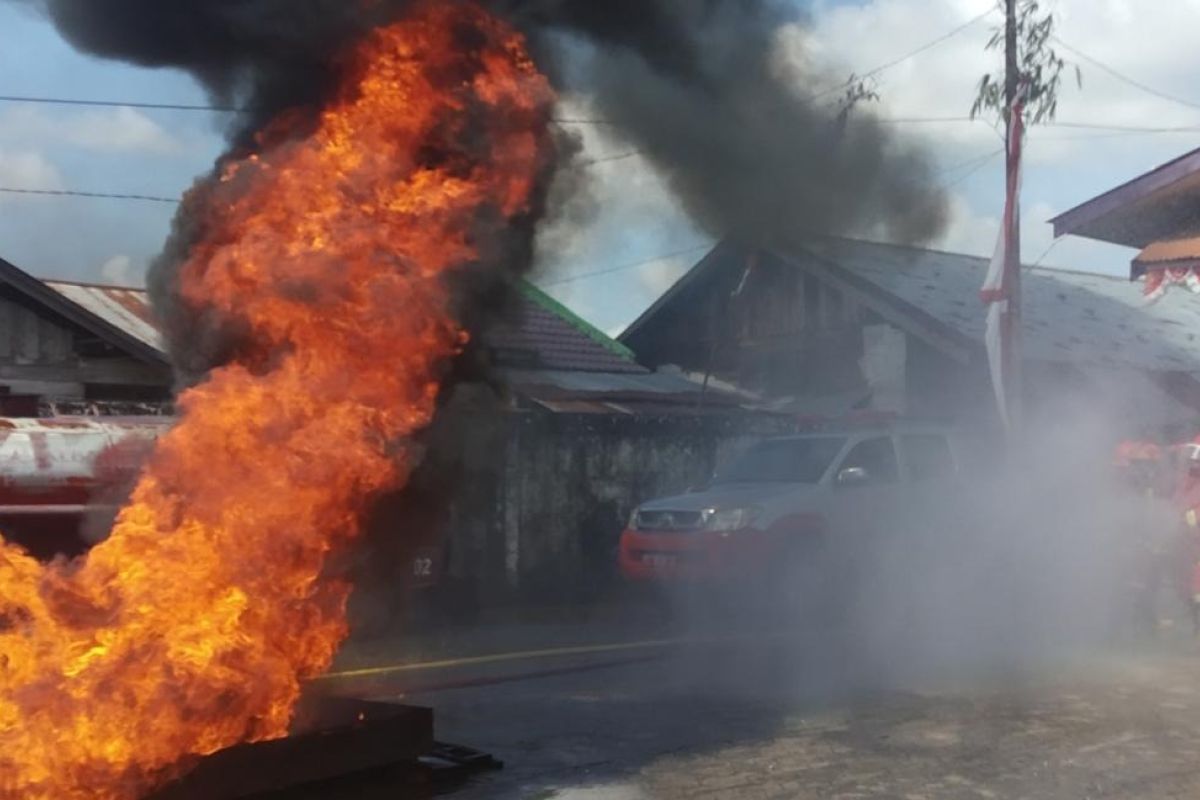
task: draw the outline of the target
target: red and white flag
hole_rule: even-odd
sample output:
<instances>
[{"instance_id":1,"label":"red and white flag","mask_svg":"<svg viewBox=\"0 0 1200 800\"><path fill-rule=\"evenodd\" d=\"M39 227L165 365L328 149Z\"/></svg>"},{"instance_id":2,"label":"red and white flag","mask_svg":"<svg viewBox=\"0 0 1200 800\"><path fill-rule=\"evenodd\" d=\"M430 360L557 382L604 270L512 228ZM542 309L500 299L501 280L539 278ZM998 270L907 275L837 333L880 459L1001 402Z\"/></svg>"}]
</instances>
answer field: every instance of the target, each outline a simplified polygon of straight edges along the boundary
<instances>
[{"instance_id":1,"label":"red and white flag","mask_svg":"<svg viewBox=\"0 0 1200 800\"><path fill-rule=\"evenodd\" d=\"M1020 269L1019 253L1013 253L1010 258L1019 224L1019 198L1021 175L1020 168L1024 128L1023 111L1026 87L1022 86L1016 94L1009 115L1007 144L1009 151L1006 174L1006 193L1003 220L996 247L980 295L981 299L987 306L985 341L992 382L1000 414L1006 428L1012 424L1009 405L1011 375L1017 358L1012 317L1009 310L1014 281L1011 271Z\"/></svg>"},{"instance_id":2,"label":"red and white flag","mask_svg":"<svg viewBox=\"0 0 1200 800\"><path fill-rule=\"evenodd\" d=\"M1162 298L1170 287L1179 285L1185 287L1194 294L1200 294L1200 265L1183 267L1156 267L1147 269L1143 277L1144 281L1143 294L1147 305L1155 303Z\"/></svg>"}]
</instances>

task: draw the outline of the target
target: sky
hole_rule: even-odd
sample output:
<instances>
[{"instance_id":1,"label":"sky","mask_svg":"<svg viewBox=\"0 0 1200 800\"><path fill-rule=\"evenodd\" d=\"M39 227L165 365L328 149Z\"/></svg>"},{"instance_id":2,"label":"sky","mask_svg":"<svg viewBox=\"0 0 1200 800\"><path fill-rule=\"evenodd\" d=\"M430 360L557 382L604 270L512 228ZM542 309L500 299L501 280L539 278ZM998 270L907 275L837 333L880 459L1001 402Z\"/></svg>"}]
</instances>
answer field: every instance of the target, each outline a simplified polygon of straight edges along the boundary
<instances>
[{"instance_id":1,"label":"sky","mask_svg":"<svg viewBox=\"0 0 1200 800\"><path fill-rule=\"evenodd\" d=\"M1025 262L1112 274L1126 274L1132 250L1070 237L1053 242L1048 218L1200 145L1200 49L1193 46L1200 0L1049 0L1059 40L1088 58L1059 47L1069 64L1055 125L1035 127L1029 135L1022 196L1022 255ZM588 155L602 160L588 167L592 182L591 198L542 231L537 282L603 330L616 334L686 271L720 232L701 231L683 215L650 164L637 157L603 160L630 151L599 126L582 126ZM222 130L229 117L218 113L0 102L0 187L75 190L177 197L208 168L223 146ZM875 114L895 120L955 117L947 122L894 122L903 133L928 144L950 199L951 221L936 248L987 256L994 248L1003 198L1002 140L988 123L966 121L979 77L1000 67L1000 54L983 48L1001 14L995 11L955 35L875 75ZM168 232L174 205L160 202L0 194L0 256L38 276L137 285ZM994 7L993 0L813 0L805 24L778 30L772 58L818 63L838 74L864 74L909 54ZM138 68L76 54L28 4L0 1L0 95L204 104L207 98L193 80L181 72ZM566 98L565 118L587 109L587 97ZM1183 127L1188 131L1112 130ZM1143 85L1144 89L1112 75L1109 69ZM1075 84L1075 64L1082 73L1082 88Z\"/></svg>"}]
</instances>

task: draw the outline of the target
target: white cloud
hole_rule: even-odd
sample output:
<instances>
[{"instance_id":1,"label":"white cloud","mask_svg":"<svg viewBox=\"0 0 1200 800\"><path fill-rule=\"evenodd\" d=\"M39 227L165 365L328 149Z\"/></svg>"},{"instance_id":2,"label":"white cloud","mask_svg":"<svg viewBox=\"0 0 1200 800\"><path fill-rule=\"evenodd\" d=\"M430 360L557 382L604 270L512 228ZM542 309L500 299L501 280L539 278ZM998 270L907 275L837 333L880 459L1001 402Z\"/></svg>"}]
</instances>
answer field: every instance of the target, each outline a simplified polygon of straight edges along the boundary
<instances>
[{"instance_id":1,"label":"white cloud","mask_svg":"<svg viewBox=\"0 0 1200 800\"><path fill-rule=\"evenodd\" d=\"M975 210L962 194L953 194L949 199L949 221L946 229L936 245L940 249L982 256L989 256L995 244L1000 222L998 216L982 214Z\"/></svg>"},{"instance_id":2,"label":"white cloud","mask_svg":"<svg viewBox=\"0 0 1200 800\"><path fill-rule=\"evenodd\" d=\"M824 65L841 80L853 73L861 75L913 51L939 34L961 25L994 5L990 0L874 0L860 4L819 5L812 15L810 34L799 38L785 35L780 46L807 42L812 51L807 55L791 54L792 59L810 59ZM885 70L872 80L882 99L875 109L883 116L900 118L967 117L979 77L994 67L996 55L983 50L989 34L989 20L984 20L917 56ZM898 132L923 137L937 137L943 148L950 146L950 159L960 158L964 152L995 149L996 135L986 124L936 123L897 125Z\"/></svg>"},{"instance_id":3,"label":"white cloud","mask_svg":"<svg viewBox=\"0 0 1200 800\"><path fill-rule=\"evenodd\" d=\"M33 151L7 150L0 148L0 186L19 189L44 189L57 190L64 186L59 170L41 154ZM0 193L0 201L5 196Z\"/></svg>"},{"instance_id":4,"label":"white cloud","mask_svg":"<svg viewBox=\"0 0 1200 800\"><path fill-rule=\"evenodd\" d=\"M183 152L184 143L142 112L128 107L101 108L78 111L48 113L32 106L18 104L5 109L0 115L0 140L23 144L64 144L99 153L121 153L125 152L167 155Z\"/></svg>"},{"instance_id":5,"label":"white cloud","mask_svg":"<svg viewBox=\"0 0 1200 800\"><path fill-rule=\"evenodd\" d=\"M1023 263L1127 276L1133 251L1076 237L1064 237L1056 241L1049 220L1062 211L1043 200L1026 201L1023 205L1021 227L1021 251ZM935 245L940 249L985 257L992 256L1000 228L1000 216L979 213L962 194L955 194L950 197L950 220L944 235Z\"/></svg>"},{"instance_id":6,"label":"white cloud","mask_svg":"<svg viewBox=\"0 0 1200 800\"><path fill-rule=\"evenodd\" d=\"M1200 90L1195 87L1194 76L1200 69L1200 51L1194 45L1194 24L1200 9L1200 0L1058 0L1052 6L1057 16L1057 35L1119 71L1149 85L1200 104ZM820 0L811 13L811 30L786 29L779 35L780 56L834 71L835 82L853 73L862 74L912 52L994 6L991 0L869 0L852 4ZM886 117L966 117L981 76L1000 67L1000 52L983 48L999 16L995 13L954 36L880 73L875 80L882 98L878 111ZM1073 75L1065 75L1058 116L1060 122L1080 122L1111 126L1160 127L1200 125L1200 110L1173 103L1136 88L1060 48L1065 59L1079 63L1084 74L1084 88L1076 88ZM1111 168L1107 154L1115 148L1149 166L1181 152L1195 137L1140 135L1060 127L1034 128L1028 154L1030 167L1056 162L1084 173L1106 173ZM943 164L957 163L966 147L981 154L998 148L999 139L982 123L947 123L896 126L900 130L929 139ZM826 88L807 86L809 92Z\"/></svg>"},{"instance_id":7,"label":"white cloud","mask_svg":"<svg viewBox=\"0 0 1200 800\"><path fill-rule=\"evenodd\" d=\"M979 214L962 195L954 195L951 199L951 214L949 227L937 245L942 249L990 258L994 250L1000 229L1000 215ZM1052 227L1048 222L1057 212L1046 202L1025 202L1022 209L1021 232L1021 245L1022 261L1028 264L1047 263L1050 253L1058 250L1058 245L1051 250L1053 239Z\"/></svg>"},{"instance_id":8,"label":"white cloud","mask_svg":"<svg viewBox=\"0 0 1200 800\"><path fill-rule=\"evenodd\" d=\"M557 214L538 230L536 280L562 302L604 330L619 330L659 295L702 254L701 250L681 256L657 258L709 240L683 214L661 176L648 161L639 156L610 160L603 159L632 152L632 147L601 126L580 126L584 150L575 169L584 171L569 176L583 179L575 196L550 198ZM597 115L585 98L574 97L564 102L558 114L565 118L591 118ZM610 270L606 275L569 280L573 276Z\"/></svg>"},{"instance_id":9,"label":"white cloud","mask_svg":"<svg viewBox=\"0 0 1200 800\"><path fill-rule=\"evenodd\" d=\"M638 282L652 297L658 297L676 283L698 259L704 253L696 253L695 257L687 258L675 257L661 260L645 266L638 274Z\"/></svg>"},{"instance_id":10,"label":"white cloud","mask_svg":"<svg viewBox=\"0 0 1200 800\"><path fill-rule=\"evenodd\" d=\"M118 286L136 286L141 285L142 281L135 268L131 256L120 254L112 257L105 261L100 268L100 275L105 282Z\"/></svg>"},{"instance_id":11,"label":"white cloud","mask_svg":"<svg viewBox=\"0 0 1200 800\"><path fill-rule=\"evenodd\" d=\"M1192 148L1200 136L1095 130L1060 124L1033 127L1026 150L1021 253L1028 262L1045 255L1045 264L1117 274L1128 272L1129 250L1069 236L1054 244L1049 218ZM1121 73L1161 91L1200 104L1194 76L1200 69L1200 50L1194 46L1195 21L1200 13L1200 0L1059 0L1051 5L1056 15L1056 34L1063 41ZM782 33L779 44L782 56L830 67L838 78L864 73L906 55L995 5L989 0L869 0L852 4L820 0L811 13L811 31ZM882 97L877 113L892 118L967 117L981 75L1000 69L1001 53L983 47L1000 16L995 12L956 35L880 73L876 87ZM1064 76L1057 118L1059 123L1146 128L1200 126L1200 109L1169 101L1131 85L1059 46L1060 56L1082 68L1083 88L1076 87L1072 66ZM995 158L969 180L953 187L948 229L935 246L987 256L994 246L1003 198L1002 158ZM1000 148L1000 138L986 124L956 123L896 125L898 132L926 139L943 170ZM950 182L961 173L951 172L942 179Z\"/></svg>"},{"instance_id":12,"label":"white cloud","mask_svg":"<svg viewBox=\"0 0 1200 800\"><path fill-rule=\"evenodd\" d=\"M1195 21L1200 13L1200 0L1114 0L1060 0L1053 4L1058 37L1122 73L1158 89L1200 103L1193 76L1200 70L1200 50L1194 46ZM812 51L802 57L837 66L841 75L862 74L905 55L995 5L988 0L873 0L856 4L819 4L813 14L811 34L783 42L804 41ZM876 78L882 115L894 117L962 117L968 114L981 75L999 70L1001 53L983 48L999 14L993 14L949 39L880 73ZM1072 68L1068 68L1060 95L1058 121L1112 126L1169 127L1200 124L1200 111L1152 95L1122 81L1059 46L1060 56L1082 68L1083 88L1076 87ZM1029 154L1034 161L1083 163L1112 133L1053 127L1035 131L1038 144ZM942 151L948 145L976 149L995 146L996 136L982 123L904 125L904 130L935 136ZM1179 136L1167 135L1126 138L1121 143L1156 152L1151 161L1187 145Z\"/></svg>"},{"instance_id":13,"label":"white cloud","mask_svg":"<svg viewBox=\"0 0 1200 800\"><path fill-rule=\"evenodd\" d=\"M136 151L169 154L179 152L184 149L182 143L154 121L139 111L125 106L110 110L92 111L81 114L71 138L72 142L84 148L102 151Z\"/></svg>"}]
</instances>

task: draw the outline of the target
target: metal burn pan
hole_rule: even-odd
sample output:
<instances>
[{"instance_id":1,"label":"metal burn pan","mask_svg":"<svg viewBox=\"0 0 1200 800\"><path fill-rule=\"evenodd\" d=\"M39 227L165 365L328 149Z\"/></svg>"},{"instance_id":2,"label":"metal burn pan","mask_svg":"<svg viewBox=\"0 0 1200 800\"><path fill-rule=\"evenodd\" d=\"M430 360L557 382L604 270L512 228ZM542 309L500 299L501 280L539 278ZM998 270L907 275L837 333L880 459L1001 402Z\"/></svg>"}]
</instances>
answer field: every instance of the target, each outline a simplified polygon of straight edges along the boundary
<instances>
[{"instance_id":1,"label":"metal burn pan","mask_svg":"<svg viewBox=\"0 0 1200 800\"><path fill-rule=\"evenodd\" d=\"M196 760L183 777L150 796L147 800L236 800L272 794L408 762L414 763L433 748L433 712L428 708L322 696L301 702L297 711L292 734L283 739L235 746Z\"/></svg>"}]
</instances>

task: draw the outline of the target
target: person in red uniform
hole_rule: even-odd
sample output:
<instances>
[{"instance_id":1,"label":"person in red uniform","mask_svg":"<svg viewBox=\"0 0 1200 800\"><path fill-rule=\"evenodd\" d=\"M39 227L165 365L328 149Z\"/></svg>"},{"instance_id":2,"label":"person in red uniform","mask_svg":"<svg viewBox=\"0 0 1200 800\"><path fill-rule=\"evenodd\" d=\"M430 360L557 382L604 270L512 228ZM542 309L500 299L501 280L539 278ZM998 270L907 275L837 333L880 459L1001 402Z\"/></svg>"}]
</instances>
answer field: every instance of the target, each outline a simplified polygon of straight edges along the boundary
<instances>
[{"instance_id":1,"label":"person in red uniform","mask_svg":"<svg viewBox=\"0 0 1200 800\"><path fill-rule=\"evenodd\" d=\"M1184 573L1185 601L1190 609L1194 635L1200 636L1200 436L1196 439L1178 448L1180 465L1176 498L1183 517L1183 532L1179 549L1179 559L1181 568Z\"/></svg>"},{"instance_id":2,"label":"person in red uniform","mask_svg":"<svg viewBox=\"0 0 1200 800\"><path fill-rule=\"evenodd\" d=\"M1190 590L1191 594L1189 601L1194 637L1200 637L1200 561L1196 561L1192 566L1190 580Z\"/></svg>"},{"instance_id":3,"label":"person in red uniform","mask_svg":"<svg viewBox=\"0 0 1200 800\"><path fill-rule=\"evenodd\" d=\"M1120 443L1115 455L1114 464L1119 483L1127 491L1129 516L1125 523L1127 528L1125 585L1135 633L1147 636L1157 631L1159 624L1159 598L1164 583L1176 589L1180 586L1179 560L1175 543L1181 539L1178 507L1169 486L1171 475L1161 449L1153 443L1132 441ZM1190 584L1190 573L1185 580Z\"/></svg>"}]
</instances>

